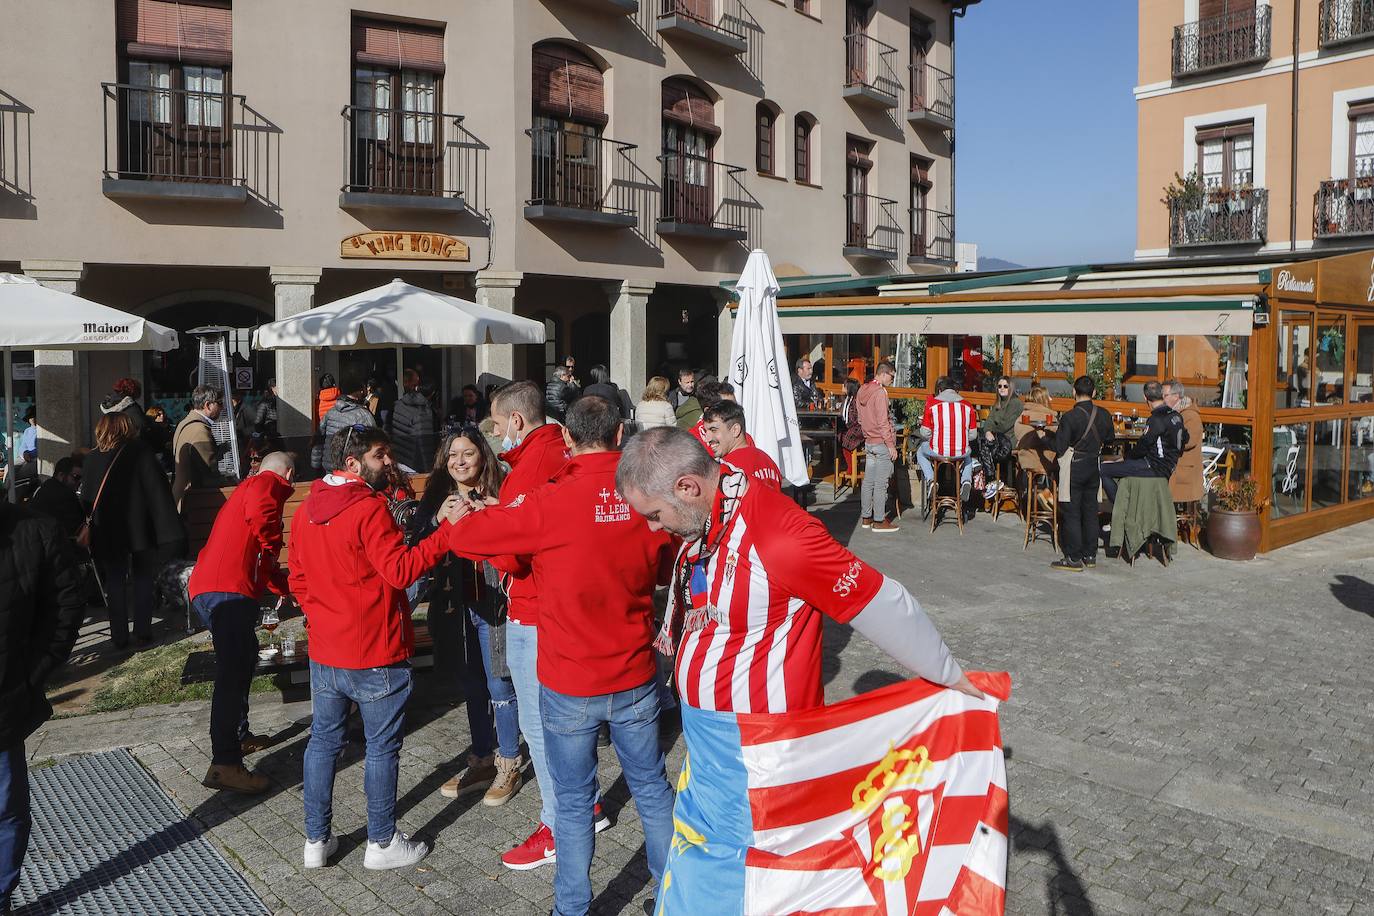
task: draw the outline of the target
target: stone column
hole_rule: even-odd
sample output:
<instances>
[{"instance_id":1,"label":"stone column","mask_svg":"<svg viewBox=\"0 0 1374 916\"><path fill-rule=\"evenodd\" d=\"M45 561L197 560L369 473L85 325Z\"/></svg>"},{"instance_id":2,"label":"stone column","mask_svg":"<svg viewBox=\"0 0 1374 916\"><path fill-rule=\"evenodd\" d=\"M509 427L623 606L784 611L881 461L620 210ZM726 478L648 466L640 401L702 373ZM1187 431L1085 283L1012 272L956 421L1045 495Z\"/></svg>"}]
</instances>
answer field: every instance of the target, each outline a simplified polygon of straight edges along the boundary
<instances>
[{"instance_id":1,"label":"stone column","mask_svg":"<svg viewBox=\"0 0 1374 916\"><path fill-rule=\"evenodd\" d=\"M609 325L610 341L610 370L612 381L628 392L632 400L637 400L647 381L647 301L655 286L653 282L626 281L604 284L612 306Z\"/></svg>"},{"instance_id":2,"label":"stone column","mask_svg":"<svg viewBox=\"0 0 1374 916\"><path fill-rule=\"evenodd\" d=\"M275 376L278 386L278 429L287 447L297 453L299 469L303 471L309 459L309 440L315 430L314 413L315 379L312 373L312 353L308 350L280 350L275 353ZM321 269L313 267L275 266L269 268L274 291L275 316L278 320L296 315L313 307L315 288L321 276Z\"/></svg>"},{"instance_id":3,"label":"stone column","mask_svg":"<svg viewBox=\"0 0 1374 916\"><path fill-rule=\"evenodd\" d=\"M523 273L516 271L480 271L475 278L475 301L479 304L513 314L516 291L523 279ZM504 380L514 380L514 345L487 344L476 347L475 373L480 387L484 384L481 379L484 374L490 374Z\"/></svg>"},{"instance_id":4,"label":"stone column","mask_svg":"<svg viewBox=\"0 0 1374 916\"><path fill-rule=\"evenodd\" d=\"M66 456L87 439L89 431L78 430L78 420L82 399L79 392L79 354L71 350L35 350L34 357L39 432L38 437L39 470L41 474L51 475L55 462ZM76 294L85 272L85 262L68 260L23 260L20 271L47 287L69 294Z\"/></svg>"},{"instance_id":5,"label":"stone column","mask_svg":"<svg viewBox=\"0 0 1374 916\"><path fill-rule=\"evenodd\" d=\"M730 363L734 324L734 314L731 307L733 301L730 296L722 291L716 294L718 311L717 320L717 361L716 374L722 380L729 380L731 368Z\"/></svg>"}]
</instances>

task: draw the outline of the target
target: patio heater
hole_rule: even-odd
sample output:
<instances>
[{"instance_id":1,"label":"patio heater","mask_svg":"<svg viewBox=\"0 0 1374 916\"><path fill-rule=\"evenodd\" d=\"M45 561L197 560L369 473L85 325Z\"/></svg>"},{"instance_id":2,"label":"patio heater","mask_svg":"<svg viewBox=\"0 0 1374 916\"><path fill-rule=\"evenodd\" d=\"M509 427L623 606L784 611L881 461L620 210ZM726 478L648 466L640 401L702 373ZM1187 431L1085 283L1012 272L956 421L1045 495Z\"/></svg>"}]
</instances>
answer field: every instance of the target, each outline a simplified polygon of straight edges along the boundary
<instances>
[{"instance_id":1,"label":"patio heater","mask_svg":"<svg viewBox=\"0 0 1374 916\"><path fill-rule=\"evenodd\" d=\"M222 391L223 401L220 414L212 424L212 435L218 445L228 444L217 464L217 470L223 478L238 480L240 462L239 447L235 430L231 393L233 380L228 348L229 336L235 329L222 326L205 326L191 329L187 333L199 339L199 354L197 370L197 385L212 385Z\"/></svg>"}]
</instances>

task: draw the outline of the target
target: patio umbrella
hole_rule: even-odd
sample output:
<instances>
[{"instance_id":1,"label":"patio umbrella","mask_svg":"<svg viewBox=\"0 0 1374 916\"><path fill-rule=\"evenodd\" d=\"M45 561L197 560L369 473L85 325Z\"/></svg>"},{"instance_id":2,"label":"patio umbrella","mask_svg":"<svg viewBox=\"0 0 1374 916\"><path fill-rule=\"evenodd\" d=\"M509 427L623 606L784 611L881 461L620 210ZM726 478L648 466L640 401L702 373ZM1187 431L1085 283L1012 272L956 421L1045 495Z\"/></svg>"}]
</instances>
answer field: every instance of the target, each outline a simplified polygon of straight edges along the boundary
<instances>
[{"instance_id":1,"label":"patio umbrella","mask_svg":"<svg viewBox=\"0 0 1374 916\"><path fill-rule=\"evenodd\" d=\"M12 350L171 350L179 346L176 331L137 316L44 286L31 277L0 272L0 313L5 318L0 324L0 348L4 354L5 429L8 451L8 474L13 474L14 465ZM14 499L14 486L9 486L10 499Z\"/></svg>"},{"instance_id":2,"label":"patio umbrella","mask_svg":"<svg viewBox=\"0 0 1374 916\"><path fill-rule=\"evenodd\" d=\"M779 286L766 253L761 250L753 250L735 287L739 300L733 331L729 380L734 385L746 417L748 429L756 444L775 461L786 480L796 487L809 483L809 474L804 460L801 439L791 387L783 384L779 368L787 363L778 320L777 301Z\"/></svg>"}]
</instances>

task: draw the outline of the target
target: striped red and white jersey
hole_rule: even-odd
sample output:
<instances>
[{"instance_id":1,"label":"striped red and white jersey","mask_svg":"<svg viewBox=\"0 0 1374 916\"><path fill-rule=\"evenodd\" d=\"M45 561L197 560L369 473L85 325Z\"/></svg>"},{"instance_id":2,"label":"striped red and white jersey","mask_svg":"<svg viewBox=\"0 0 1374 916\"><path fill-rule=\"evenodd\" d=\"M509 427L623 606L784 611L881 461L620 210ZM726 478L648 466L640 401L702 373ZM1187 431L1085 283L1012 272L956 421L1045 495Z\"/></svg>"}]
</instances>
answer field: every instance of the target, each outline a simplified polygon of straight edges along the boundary
<instances>
[{"instance_id":1,"label":"striped red and white jersey","mask_svg":"<svg viewBox=\"0 0 1374 916\"><path fill-rule=\"evenodd\" d=\"M969 450L970 433L976 431L977 419L973 407L965 400L946 401L931 397L927 402L921 423L922 427L931 430L930 449L939 456L954 457L965 455Z\"/></svg>"},{"instance_id":2,"label":"striped red and white jersey","mask_svg":"<svg viewBox=\"0 0 1374 916\"><path fill-rule=\"evenodd\" d=\"M735 449L720 459L722 463L738 469L763 484L777 490L781 490L782 481L780 471L777 465L767 453L751 444L746 444Z\"/></svg>"},{"instance_id":3,"label":"striped red and white jersey","mask_svg":"<svg viewBox=\"0 0 1374 916\"><path fill-rule=\"evenodd\" d=\"M737 712L784 712L823 704L821 676L822 613L846 623L869 605L885 578L831 537L822 524L782 493L752 481L713 552L689 573L693 604L714 608L705 627L685 634L678 654L676 681L684 703L701 709Z\"/></svg>"}]
</instances>

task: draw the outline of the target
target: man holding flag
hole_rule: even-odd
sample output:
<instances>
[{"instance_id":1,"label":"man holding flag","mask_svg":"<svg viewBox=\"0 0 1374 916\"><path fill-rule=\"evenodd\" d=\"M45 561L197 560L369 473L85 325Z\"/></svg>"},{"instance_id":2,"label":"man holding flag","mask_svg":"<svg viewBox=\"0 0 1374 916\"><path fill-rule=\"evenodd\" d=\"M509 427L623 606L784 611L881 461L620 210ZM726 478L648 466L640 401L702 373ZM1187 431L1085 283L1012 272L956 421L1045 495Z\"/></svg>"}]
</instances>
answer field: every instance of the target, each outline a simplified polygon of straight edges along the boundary
<instances>
[{"instance_id":1,"label":"man holding flag","mask_svg":"<svg viewBox=\"0 0 1374 916\"><path fill-rule=\"evenodd\" d=\"M679 779L673 842L659 895L659 913L932 913L949 903L953 912L1000 913L1006 838L1005 777L996 722L996 704L966 677L918 603L902 585L873 569L830 537L822 525L786 497L711 457L688 433L667 427L642 432L627 443L617 473L617 489L650 526L683 537L659 651L677 651L676 676L689 755ZM908 682L822 709L821 655L822 613L855 628L928 683ZM977 680L995 694L1006 696L1006 679L979 675Z\"/></svg>"}]
</instances>

